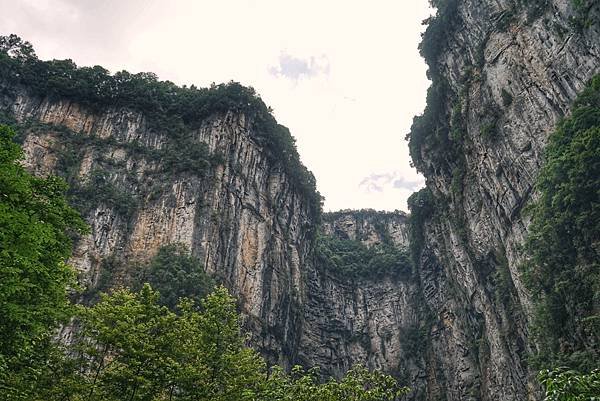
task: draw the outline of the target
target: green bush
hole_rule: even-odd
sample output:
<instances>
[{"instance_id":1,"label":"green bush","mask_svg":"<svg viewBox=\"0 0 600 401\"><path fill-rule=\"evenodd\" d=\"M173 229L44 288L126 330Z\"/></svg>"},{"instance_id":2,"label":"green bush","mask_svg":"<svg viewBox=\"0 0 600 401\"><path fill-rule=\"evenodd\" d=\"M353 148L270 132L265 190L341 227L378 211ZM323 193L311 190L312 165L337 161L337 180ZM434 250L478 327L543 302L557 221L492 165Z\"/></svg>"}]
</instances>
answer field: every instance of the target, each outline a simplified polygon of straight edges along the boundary
<instances>
[{"instance_id":1,"label":"green bush","mask_svg":"<svg viewBox=\"0 0 600 401\"><path fill-rule=\"evenodd\" d=\"M600 358L597 346L600 341L600 256L597 246L600 236L600 76L596 76L575 102L570 116L564 119L549 139L544 162L535 186L541 196L531 208L532 218L526 249L530 259L524 268L526 282L536 301L537 309L533 331L540 348L536 359L540 367L550 367L561 363L576 369L593 366ZM591 357L574 361L570 356L575 353L587 354Z\"/></svg>"},{"instance_id":2,"label":"green bush","mask_svg":"<svg viewBox=\"0 0 600 401\"><path fill-rule=\"evenodd\" d=\"M541 372L538 377L545 391L545 401L584 401L588 400L592 401L597 400L600 393L600 370L597 369L589 374L584 374L563 368L552 370L545 370Z\"/></svg>"},{"instance_id":3,"label":"green bush","mask_svg":"<svg viewBox=\"0 0 600 401\"><path fill-rule=\"evenodd\" d=\"M186 247L181 244L170 244L160 248L158 252L149 263L140 267L135 279L134 288L141 288L143 283L148 283L160 293L159 304L164 305L174 311L180 298L190 298L196 300L200 300L209 294L215 286L215 282L204 270L200 260L190 254Z\"/></svg>"},{"instance_id":4,"label":"green bush","mask_svg":"<svg viewBox=\"0 0 600 401\"><path fill-rule=\"evenodd\" d=\"M338 238L320 234L317 238L316 253L316 260L319 266L327 270L343 274L347 277L357 278L362 277L367 278L380 277L387 275L398 277L406 277L412 273L412 265L408 253L404 250L388 244L382 244L369 247L359 241Z\"/></svg>"},{"instance_id":5,"label":"green bush","mask_svg":"<svg viewBox=\"0 0 600 401\"><path fill-rule=\"evenodd\" d=\"M445 49L454 26L459 23L458 4L459 0L430 0L430 4L438 10L435 16L428 19L423 23L427 24L427 29L423 35L423 39L419 46L420 53L430 67L429 74L431 78L435 80L435 76L439 74L436 66L437 60L443 49Z\"/></svg>"}]
</instances>

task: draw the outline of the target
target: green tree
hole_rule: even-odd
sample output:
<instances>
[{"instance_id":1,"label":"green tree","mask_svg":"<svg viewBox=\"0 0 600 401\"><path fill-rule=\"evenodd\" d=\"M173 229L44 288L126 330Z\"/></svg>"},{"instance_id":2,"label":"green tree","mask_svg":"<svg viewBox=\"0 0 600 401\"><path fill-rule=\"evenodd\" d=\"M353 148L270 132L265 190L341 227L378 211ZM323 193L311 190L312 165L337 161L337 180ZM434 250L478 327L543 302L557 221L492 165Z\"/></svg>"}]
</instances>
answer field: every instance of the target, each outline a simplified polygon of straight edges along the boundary
<instances>
[{"instance_id":1,"label":"green tree","mask_svg":"<svg viewBox=\"0 0 600 401\"><path fill-rule=\"evenodd\" d=\"M541 367L566 365L585 372L598 367L600 332L600 253L598 249L600 224L600 76L596 76L576 101L571 115L560 123L556 131L551 135L546 151L545 162L537 181L537 186L540 196L532 208L532 222L526 246L530 259L525 268L526 281L536 300L537 308L533 330L540 349L535 359Z\"/></svg>"},{"instance_id":2,"label":"green tree","mask_svg":"<svg viewBox=\"0 0 600 401\"><path fill-rule=\"evenodd\" d=\"M104 294L100 302L91 308L81 308L81 324L80 339L75 347L79 351L80 371L83 372L73 391L83 400L140 400L155 399L166 391L171 374L177 367L177 362L174 358L177 345L176 315L165 307L157 303L159 294L151 289L150 285L145 285L137 294L125 289L118 290L109 296ZM64 388L67 393L73 389Z\"/></svg>"},{"instance_id":3,"label":"green tree","mask_svg":"<svg viewBox=\"0 0 600 401\"><path fill-rule=\"evenodd\" d=\"M246 345L246 339L241 330L235 301L224 287L218 287L202 301L199 309L191 299L182 299L177 314L158 304L159 294L147 284L137 294L123 288L108 295L104 294L98 304L89 308L81 307L80 322L80 337L68 364L63 362L62 379L54 381L54 391L44 393L46 400L130 400L261 401L393 401L408 391L392 378L380 372L371 372L361 367L354 368L343 379L322 382L314 369L307 372L297 366L290 375L276 367L269 373L263 358Z\"/></svg>"},{"instance_id":4,"label":"green tree","mask_svg":"<svg viewBox=\"0 0 600 401\"><path fill-rule=\"evenodd\" d=\"M400 386L395 379L378 371L371 372L362 366L358 365L352 368L341 380L331 379L323 383L319 377L319 370L314 368L307 371L299 366L294 367L291 373L287 374L277 367L273 369L265 385L265 389L257 400L266 401L393 401L398 400L409 392L409 388Z\"/></svg>"},{"instance_id":5,"label":"green tree","mask_svg":"<svg viewBox=\"0 0 600 401\"><path fill-rule=\"evenodd\" d=\"M220 286L211 294L202 301L202 313L195 313L188 307L186 312L183 316L183 321L191 324L194 343L190 350L203 368L204 375L203 379L186 385L189 395L194 399L221 401L253 400L259 392L261 383L266 379L266 366L264 360L253 350L245 345L246 339L241 331L239 317L237 313L235 301L224 287Z\"/></svg>"},{"instance_id":6,"label":"green tree","mask_svg":"<svg viewBox=\"0 0 600 401\"><path fill-rule=\"evenodd\" d=\"M164 399L229 401L250 399L265 378L265 363L256 352L245 346L233 299L223 287L219 287L202 301L202 312L198 312L192 300L185 299L180 302L178 315L158 303L160 294L147 284L137 293L125 289L118 290L109 295L103 294L100 302L89 308L81 308L80 337L76 345L79 376L64 387L61 396L65 397L69 395L81 400L157 400Z\"/></svg>"},{"instance_id":7,"label":"green tree","mask_svg":"<svg viewBox=\"0 0 600 401\"><path fill-rule=\"evenodd\" d=\"M0 126L0 354L0 390L9 398L26 397L23 385L39 379L44 362L38 359L49 350L45 348L51 344L50 337L57 325L69 317L71 308L68 296L68 287L73 284L74 270L65 263L71 253L71 234L86 231L86 226L76 211L69 207L65 199L66 183L57 177L37 178L27 172L20 163L24 153L13 141L14 132L8 126Z\"/></svg>"},{"instance_id":8,"label":"green tree","mask_svg":"<svg viewBox=\"0 0 600 401\"><path fill-rule=\"evenodd\" d=\"M180 299L187 298L198 300L202 299L210 293L215 285L214 280L204 272L202 265L199 259L191 255L183 244L170 244L160 248L148 265L142 267L137 278L134 288L140 288L145 281L160 293L159 303L168 306L171 310L175 310Z\"/></svg>"},{"instance_id":9,"label":"green tree","mask_svg":"<svg viewBox=\"0 0 600 401\"><path fill-rule=\"evenodd\" d=\"M539 377L545 392L545 401L592 401L600 399L600 370L595 370L588 374L583 374L570 370L560 368L552 370L544 370L540 372Z\"/></svg>"}]
</instances>

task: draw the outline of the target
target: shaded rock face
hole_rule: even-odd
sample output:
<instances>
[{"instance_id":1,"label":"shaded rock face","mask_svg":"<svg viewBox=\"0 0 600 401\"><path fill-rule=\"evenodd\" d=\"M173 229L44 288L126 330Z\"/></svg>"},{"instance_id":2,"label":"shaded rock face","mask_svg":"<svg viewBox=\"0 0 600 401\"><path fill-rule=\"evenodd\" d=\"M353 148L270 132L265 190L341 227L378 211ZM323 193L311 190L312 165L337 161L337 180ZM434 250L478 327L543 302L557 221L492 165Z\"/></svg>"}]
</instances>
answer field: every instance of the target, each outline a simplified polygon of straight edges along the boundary
<instances>
[{"instance_id":1,"label":"shaded rock face","mask_svg":"<svg viewBox=\"0 0 600 401\"><path fill-rule=\"evenodd\" d=\"M437 319L431 334L433 353L436 357L443 392L448 400L524 400L538 397L534 376L525 363L527 351L536 346L528 339L527 326L533 308L518 269L522 259L519 247L524 241L529 220L522 213L524 205L535 196L534 183L542 162L547 138L562 117L568 113L574 99L592 77L600 71L600 4L590 1L583 12L577 13L570 0L549 1L535 12L513 1L466 1L458 2L453 26L435 66L449 87L445 112L451 129L461 129L461 160L451 161L444 165L434 162L432 156L443 150L424 147L421 152L427 184L436 198L436 210L426 223L419 269L424 296L428 306ZM571 22L583 17L592 22L585 27L576 29ZM462 111L460 128L453 117L457 108Z\"/></svg>"},{"instance_id":2,"label":"shaded rock face","mask_svg":"<svg viewBox=\"0 0 600 401\"><path fill-rule=\"evenodd\" d=\"M320 366L329 374L340 376L356 363L361 363L370 368L384 370L402 378L406 383L410 382L415 390L410 397L422 396L424 390L425 366L423 351L427 340L420 335L425 314L417 275L399 278L389 275L376 277L360 276L354 278L339 272L328 271L317 264L307 272L307 298L304 306L305 319L298 362L305 364ZM381 213L370 211L344 211L323 215L322 231L341 240L359 241L368 246L390 243L394 246L403 249L408 247L407 216L403 213Z\"/></svg>"}]
</instances>

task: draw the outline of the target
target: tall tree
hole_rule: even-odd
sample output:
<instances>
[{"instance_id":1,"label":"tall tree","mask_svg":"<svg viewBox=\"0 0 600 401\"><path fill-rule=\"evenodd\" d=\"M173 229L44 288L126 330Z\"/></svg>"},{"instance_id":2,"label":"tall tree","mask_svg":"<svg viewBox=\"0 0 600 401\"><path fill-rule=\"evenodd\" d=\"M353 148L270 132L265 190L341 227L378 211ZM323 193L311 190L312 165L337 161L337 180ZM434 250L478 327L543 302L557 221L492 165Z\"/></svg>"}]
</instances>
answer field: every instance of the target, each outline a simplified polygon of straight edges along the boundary
<instances>
[{"instance_id":1,"label":"tall tree","mask_svg":"<svg viewBox=\"0 0 600 401\"><path fill-rule=\"evenodd\" d=\"M23 154L19 146L13 142L14 132L8 126L0 126L0 372L0 392L15 398L24 391L21 386L35 380L40 373L39 362L33 360L46 352L40 349L50 344L49 337L58 324L69 316L71 306L68 297L68 288L73 283L74 271L66 263L71 253L71 234L86 231L86 226L75 210L68 206L65 198L66 184L57 177L38 178L32 175L20 164Z\"/></svg>"}]
</instances>

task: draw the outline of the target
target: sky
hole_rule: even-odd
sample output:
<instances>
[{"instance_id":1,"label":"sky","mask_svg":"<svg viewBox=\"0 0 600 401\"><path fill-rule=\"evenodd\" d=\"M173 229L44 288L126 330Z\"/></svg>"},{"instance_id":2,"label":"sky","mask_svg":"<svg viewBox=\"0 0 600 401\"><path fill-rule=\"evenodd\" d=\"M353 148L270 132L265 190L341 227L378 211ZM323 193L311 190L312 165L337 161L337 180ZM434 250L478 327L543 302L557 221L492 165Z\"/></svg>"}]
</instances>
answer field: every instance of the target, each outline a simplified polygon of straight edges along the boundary
<instances>
[{"instance_id":1,"label":"sky","mask_svg":"<svg viewBox=\"0 0 600 401\"><path fill-rule=\"evenodd\" d=\"M288 127L296 139L302 162L315 174L319 191L325 197L324 210L372 208L378 210L406 210L407 197L424 185L424 179L411 167L405 135L409 131L413 116L423 112L427 86L426 67L418 52L423 20L433 13L426 0L315 0L40 0L0 0L0 35L15 33L32 43L40 59L71 59L79 65L101 65L113 72L125 69L131 72L152 71L161 79L183 84L201 86L233 80L255 88L267 105L272 107L279 123Z\"/></svg>"}]
</instances>

